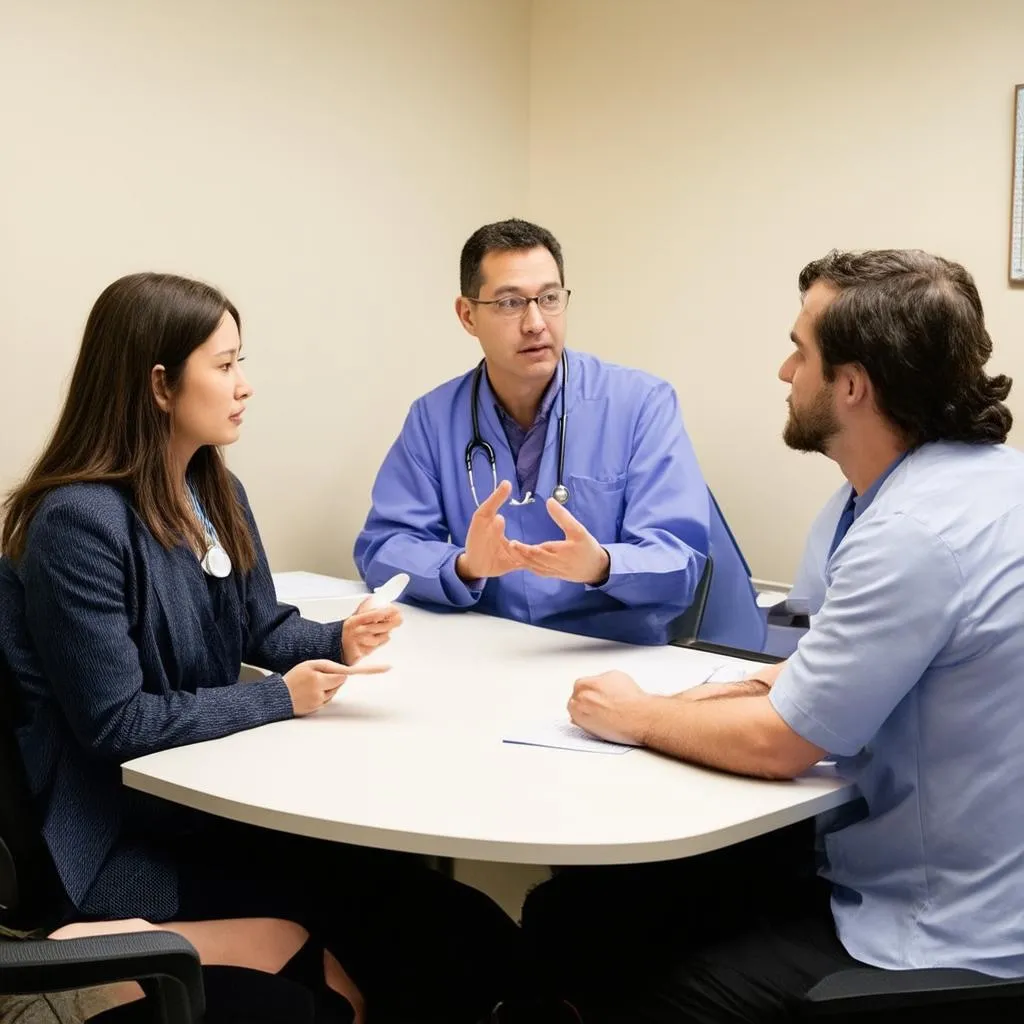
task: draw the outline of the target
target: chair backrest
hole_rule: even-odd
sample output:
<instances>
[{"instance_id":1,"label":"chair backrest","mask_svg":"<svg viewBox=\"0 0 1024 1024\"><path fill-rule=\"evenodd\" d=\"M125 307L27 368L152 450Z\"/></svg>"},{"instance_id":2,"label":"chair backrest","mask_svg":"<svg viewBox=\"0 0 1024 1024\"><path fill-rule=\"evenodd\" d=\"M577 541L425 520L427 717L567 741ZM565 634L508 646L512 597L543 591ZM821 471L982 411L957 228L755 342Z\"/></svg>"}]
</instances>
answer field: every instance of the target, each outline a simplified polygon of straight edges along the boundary
<instances>
[{"instance_id":1,"label":"chair backrest","mask_svg":"<svg viewBox=\"0 0 1024 1024\"><path fill-rule=\"evenodd\" d=\"M20 711L20 702L14 681L4 658L0 653L0 922L9 927L29 929L50 923L62 903L62 890L51 858L40 833L38 818L26 779L16 734Z\"/></svg>"},{"instance_id":2,"label":"chair backrest","mask_svg":"<svg viewBox=\"0 0 1024 1024\"><path fill-rule=\"evenodd\" d=\"M697 639L703 620L713 577L713 560L709 555L703 572L696 589L690 606L672 625L669 642L676 645L688 645Z\"/></svg>"},{"instance_id":3,"label":"chair backrest","mask_svg":"<svg viewBox=\"0 0 1024 1024\"><path fill-rule=\"evenodd\" d=\"M701 641L753 651L763 650L766 627L763 612L758 606L749 567L713 493L709 489L709 550L715 561L715 577L709 590L707 604L699 635Z\"/></svg>"}]
</instances>

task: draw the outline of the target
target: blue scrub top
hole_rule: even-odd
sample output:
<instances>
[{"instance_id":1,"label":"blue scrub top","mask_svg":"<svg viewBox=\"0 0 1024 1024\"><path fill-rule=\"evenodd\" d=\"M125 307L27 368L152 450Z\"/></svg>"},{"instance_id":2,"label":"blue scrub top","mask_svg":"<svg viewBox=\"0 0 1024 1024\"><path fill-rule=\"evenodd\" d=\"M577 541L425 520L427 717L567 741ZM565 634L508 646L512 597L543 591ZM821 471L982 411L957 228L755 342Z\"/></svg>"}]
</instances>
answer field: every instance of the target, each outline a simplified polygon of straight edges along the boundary
<instances>
[{"instance_id":1,"label":"blue scrub top","mask_svg":"<svg viewBox=\"0 0 1024 1024\"><path fill-rule=\"evenodd\" d=\"M523 570L467 586L453 569L475 510L463 458L472 433L470 404L472 372L450 381L415 401L375 480L370 514L355 544L355 564L369 587L377 586L399 571L411 575L407 599L434 607L467 608L574 633L641 644L660 644L669 641L673 622L690 606L710 549L714 562L713 581L701 637L718 642L760 650L765 629L744 562L719 516L713 515L708 491L683 425L676 394L668 383L643 372L607 363L589 355L568 351L567 416L564 480L569 510L610 553L610 575L599 588L541 577ZM530 545L564 538L543 504L557 484L559 398L554 398L538 474L536 503L502 508L507 535ZM514 460L484 375L478 410L481 434L495 450L498 479L513 481L513 497L519 497ZM492 488L491 471L482 453L474 462L478 496L482 501Z\"/></svg>"}]
</instances>

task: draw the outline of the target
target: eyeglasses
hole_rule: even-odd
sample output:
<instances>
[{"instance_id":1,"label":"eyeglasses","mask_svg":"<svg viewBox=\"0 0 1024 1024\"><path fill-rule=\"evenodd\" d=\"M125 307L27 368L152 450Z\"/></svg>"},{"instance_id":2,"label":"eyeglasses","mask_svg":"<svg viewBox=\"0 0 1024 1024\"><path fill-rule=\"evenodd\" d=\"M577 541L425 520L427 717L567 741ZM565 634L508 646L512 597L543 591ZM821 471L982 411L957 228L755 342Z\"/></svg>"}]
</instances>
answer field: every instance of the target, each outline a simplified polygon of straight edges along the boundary
<instances>
[{"instance_id":1,"label":"eyeglasses","mask_svg":"<svg viewBox=\"0 0 1024 1024\"><path fill-rule=\"evenodd\" d=\"M481 300L464 296L469 301L477 305L493 306L497 314L511 318L523 317L530 303L536 302L539 312L544 316L555 316L561 314L566 309L571 293L570 289L551 289L537 296L529 297L518 295L509 295L493 300Z\"/></svg>"}]
</instances>

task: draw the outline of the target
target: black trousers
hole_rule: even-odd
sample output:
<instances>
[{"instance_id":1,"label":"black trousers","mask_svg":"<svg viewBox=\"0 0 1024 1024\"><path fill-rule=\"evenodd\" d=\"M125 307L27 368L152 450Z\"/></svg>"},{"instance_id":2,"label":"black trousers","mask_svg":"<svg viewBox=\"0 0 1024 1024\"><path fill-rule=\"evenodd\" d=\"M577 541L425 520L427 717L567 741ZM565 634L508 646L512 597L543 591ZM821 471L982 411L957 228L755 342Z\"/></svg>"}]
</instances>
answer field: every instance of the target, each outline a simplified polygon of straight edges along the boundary
<instances>
[{"instance_id":1,"label":"black trousers","mask_svg":"<svg viewBox=\"0 0 1024 1024\"><path fill-rule=\"evenodd\" d=\"M812 822L807 822L714 853L678 861L617 867L566 869L532 891L523 908L523 930L546 985L578 1005L587 1024L763 1024L793 1020L797 1003L814 984L837 970L865 966L848 955L836 936L829 905L828 885L815 876Z\"/></svg>"},{"instance_id":2,"label":"black trousers","mask_svg":"<svg viewBox=\"0 0 1024 1024\"><path fill-rule=\"evenodd\" d=\"M438 873L411 856L320 841L211 818L200 834L178 841L173 851L179 867L181 899L177 919L186 920L263 916L284 918L300 924L337 957L359 987L367 1000L368 1024L475 1024L510 989L519 985L522 969L522 940L516 924L487 896Z\"/></svg>"}]
</instances>

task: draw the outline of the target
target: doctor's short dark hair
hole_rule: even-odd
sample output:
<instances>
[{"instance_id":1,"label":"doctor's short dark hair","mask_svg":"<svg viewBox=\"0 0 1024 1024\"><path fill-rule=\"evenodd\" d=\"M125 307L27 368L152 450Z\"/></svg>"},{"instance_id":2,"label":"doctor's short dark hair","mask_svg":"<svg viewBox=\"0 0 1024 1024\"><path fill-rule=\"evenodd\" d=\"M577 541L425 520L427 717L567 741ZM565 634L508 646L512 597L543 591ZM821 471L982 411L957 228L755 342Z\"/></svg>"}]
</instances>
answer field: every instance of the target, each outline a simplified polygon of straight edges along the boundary
<instances>
[{"instance_id":1,"label":"doctor's short dark hair","mask_svg":"<svg viewBox=\"0 0 1024 1024\"><path fill-rule=\"evenodd\" d=\"M558 268L560 281L564 286L564 266L561 246L551 232L526 220L513 218L483 226L473 233L463 246L460 261L460 295L470 298L478 298L483 279L481 268L483 260L488 253L496 251L524 251L543 246L550 252Z\"/></svg>"},{"instance_id":2,"label":"doctor's short dark hair","mask_svg":"<svg viewBox=\"0 0 1024 1024\"><path fill-rule=\"evenodd\" d=\"M912 447L939 440L987 444L1004 442L1012 424L1012 414L1003 403L1011 388L1011 379L1004 375L988 376L983 370L992 353L992 343L985 326L981 300L972 277L960 264L917 250L880 250L855 253L834 251L808 264L798 276L801 296L818 280L832 284L840 292L819 317L816 328L826 379L833 380L838 366L859 363L872 381L879 407Z\"/></svg>"}]
</instances>

